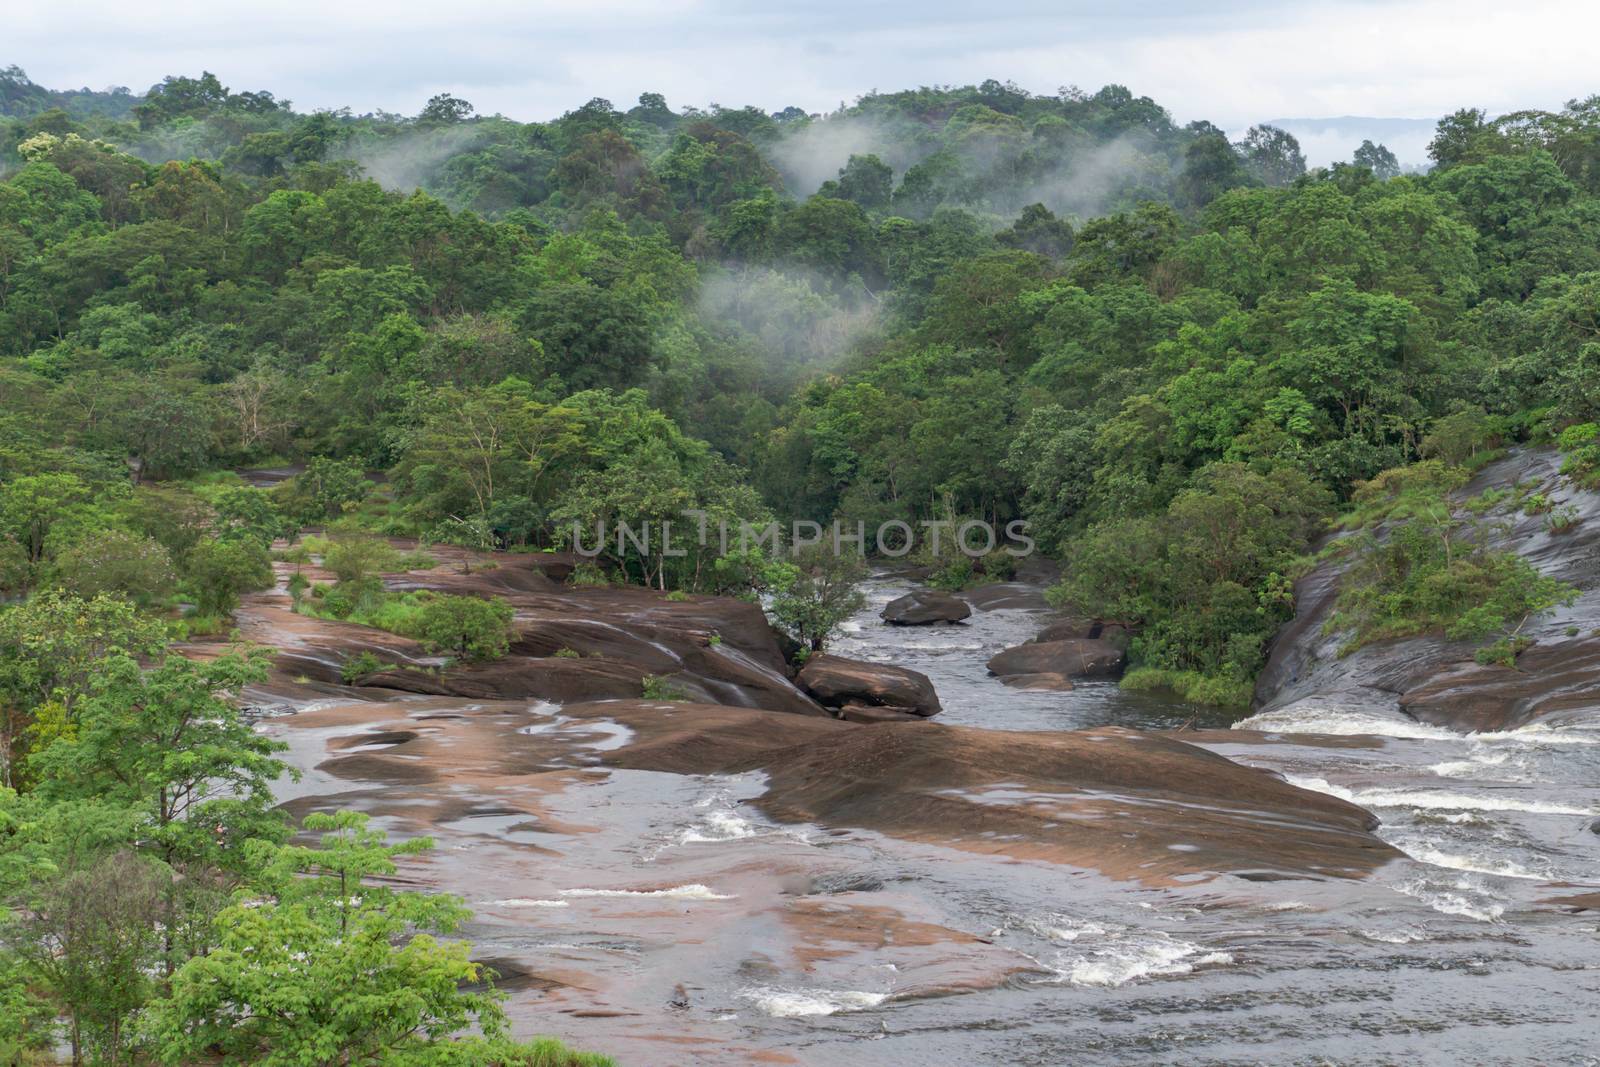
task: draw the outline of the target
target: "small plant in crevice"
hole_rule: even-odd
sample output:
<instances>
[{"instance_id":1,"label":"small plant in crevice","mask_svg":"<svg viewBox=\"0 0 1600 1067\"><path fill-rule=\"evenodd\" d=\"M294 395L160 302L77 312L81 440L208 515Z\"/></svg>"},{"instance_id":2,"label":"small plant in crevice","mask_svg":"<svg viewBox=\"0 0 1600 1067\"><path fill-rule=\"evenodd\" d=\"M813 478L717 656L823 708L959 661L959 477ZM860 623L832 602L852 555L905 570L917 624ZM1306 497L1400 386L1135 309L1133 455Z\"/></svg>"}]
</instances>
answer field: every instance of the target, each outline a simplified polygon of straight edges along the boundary
<instances>
[{"instance_id":1,"label":"small plant in crevice","mask_svg":"<svg viewBox=\"0 0 1600 1067\"><path fill-rule=\"evenodd\" d=\"M1575 505L1566 504L1555 508L1546 513L1544 524L1547 531L1552 534L1560 534L1570 532L1580 524L1581 518L1579 510Z\"/></svg>"},{"instance_id":2,"label":"small plant in crevice","mask_svg":"<svg viewBox=\"0 0 1600 1067\"><path fill-rule=\"evenodd\" d=\"M341 667L341 677L345 684L353 685L360 679L384 669L384 664L371 650L365 650L346 660Z\"/></svg>"},{"instance_id":3,"label":"small plant in crevice","mask_svg":"<svg viewBox=\"0 0 1600 1067\"><path fill-rule=\"evenodd\" d=\"M683 701L688 699L685 693L679 688L671 684L667 678L655 675L645 675L641 681L643 699L665 701Z\"/></svg>"},{"instance_id":4,"label":"small plant in crevice","mask_svg":"<svg viewBox=\"0 0 1600 1067\"><path fill-rule=\"evenodd\" d=\"M1522 635L1507 635L1492 643L1477 650L1474 656L1476 662L1481 665L1496 665L1515 669L1517 656L1535 643L1532 639Z\"/></svg>"}]
</instances>

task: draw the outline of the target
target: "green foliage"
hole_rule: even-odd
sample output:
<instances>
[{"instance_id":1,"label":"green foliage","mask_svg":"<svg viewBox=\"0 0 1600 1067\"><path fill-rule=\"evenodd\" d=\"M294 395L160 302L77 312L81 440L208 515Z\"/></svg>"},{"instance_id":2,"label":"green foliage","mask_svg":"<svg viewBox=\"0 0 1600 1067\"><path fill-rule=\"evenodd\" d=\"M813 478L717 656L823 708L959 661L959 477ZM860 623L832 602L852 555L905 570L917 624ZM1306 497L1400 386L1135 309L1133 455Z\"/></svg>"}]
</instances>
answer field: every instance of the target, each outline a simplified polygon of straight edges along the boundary
<instances>
[{"instance_id":1,"label":"green foliage","mask_svg":"<svg viewBox=\"0 0 1600 1067\"><path fill-rule=\"evenodd\" d=\"M327 541L322 553L322 566L337 576L340 582L358 585L375 580L383 574L398 571L402 561L400 552L383 539L358 532L342 532Z\"/></svg>"},{"instance_id":2,"label":"green foliage","mask_svg":"<svg viewBox=\"0 0 1600 1067\"><path fill-rule=\"evenodd\" d=\"M641 695L643 699L659 701L682 701L688 699L681 689L671 684L668 679L654 675L645 675L641 680Z\"/></svg>"},{"instance_id":3,"label":"green foliage","mask_svg":"<svg viewBox=\"0 0 1600 1067\"><path fill-rule=\"evenodd\" d=\"M866 600L858 587L867 574L864 560L849 551L835 553L831 544L818 544L800 548L793 553L790 562L783 564L784 576L775 582L770 610L773 617L793 638L812 651L822 651L845 620L863 608Z\"/></svg>"},{"instance_id":4,"label":"green foliage","mask_svg":"<svg viewBox=\"0 0 1600 1067\"><path fill-rule=\"evenodd\" d=\"M514 612L508 603L498 598L486 599L476 597L440 595L425 602L417 622L417 629L421 638L432 647L463 660L480 661L497 659L505 654L509 646L509 625Z\"/></svg>"},{"instance_id":5,"label":"green foliage","mask_svg":"<svg viewBox=\"0 0 1600 1067\"><path fill-rule=\"evenodd\" d=\"M319 456L309 460L305 470L283 484L278 493L281 509L302 523L329 521L339 518L348 508L363 501L373 489L373 483L366 479L360 464Z\"/></svg>"},{"instance_id":6,"label":"green foliage","mask_svg":"<svg viewBox=\"0 0 1600 1067\"><path fill-rule=\"evenodd\" d=\"M264 545L248 540L217 540L200 543L190 554L185 583L195 599L197 612L202 615L224 615L237 608L239 594L268 588L274 583L270 557Z\"/></svg>"},{"instance_id":7,"label":"green foliage","mask_svg":"<svg viewBox=\"0 0 1600 1067\"><path fill-rule=\"evenodd\" d=\"M1328 504L1328 494L1298 471L1278 470L1263 476L1241 465L1219 464L1201 471L1194 487L1177 494L1161 516L1100 523L1069 544L1065 564L1066 578L1049 593L1054 603L1091 616L1130 623L1141 628L1131 651L1135 665L1203 677L1246 689L1261 661L1266 641L1293 613L1292 578Z\"/></svg>"},{"instance_id":8,"label":"green foliage","mask_svg":"<svg viewBox=\"0 0 1600 1067\"><path fill-rule=\"evenodd\" d=\"M383 669L384 663L371 650L364 650L343 663L340 670L341 678L346 685L354 685L362 678Z\"/></svg>"},{"instance_id":9,"label":"green foliage","mask_svg":"<svg viewBox=\"0 0 1600 1067\"><path fill-rule=\"evenodd\" d=\"M472 1024L493 1041L505 1026L495 995L463 988L484 978L482 968L468 959L469 946L437 937L455 931L469 913L457 898L391 889L379 880L396 872L395 859L431 848L428 838L387 845L381 833L366 829L366 816L345 812L306 816L305 829L323 832L320 847L280 846L261 856L258 883L215 918L215 943L206 955L190 959L172 976L170 993L152 1005L146 1028L161 1059L182 1062L218 1050L227 1062L289 1065L310 1062L410 1062Z\"/></svg>"},{"instance_id":10,"label":"green foliage","mask_svg":"<svg viewBox=\"0 0 1600 1067\"><path fill-rule=\"evenodd\" d=\"M1459 524L1449 519L1436 523L1412 522L1398 526L1383 538L1368 533L1356 550L1355 561L1343 579L1329 630L1350 632L1340 652L1347 653L1374 641L1438 631L1453 640L1478 640L1509 631L1513 637L1530 618L1576 599L1576 590L1541 573L1517 554L1489 549Z\"/></svg>"},{"instance_id":11,"label":"green foliage","mask_svg":"<svg viewBox=\"0 0 1600 1067\"><path fill-rule=\"evenodd\" d=\"M88 537L58 552L49 570L55 584L71 593L88 598L104 593L125 595L142 607L148 607L164 598L175 587L177 576L167 550L154 540L117 530L110 530Z\"/></svg>"},{"instance_id":12,"label":"green foliage","mask_svg":"<svg viewBox=\"0 0 1600 1067\"><path fill-rule=\"evenodd\" d=\"M1252 684L1235 677L1215 677L1195 672L1144 667L1128 671L1121 680L1121 688L1134 691L1165 691L1173 693L1185 701L1222 707L1244 708L1249 706L1252 695Z\"/></svg>"}]
</instances>

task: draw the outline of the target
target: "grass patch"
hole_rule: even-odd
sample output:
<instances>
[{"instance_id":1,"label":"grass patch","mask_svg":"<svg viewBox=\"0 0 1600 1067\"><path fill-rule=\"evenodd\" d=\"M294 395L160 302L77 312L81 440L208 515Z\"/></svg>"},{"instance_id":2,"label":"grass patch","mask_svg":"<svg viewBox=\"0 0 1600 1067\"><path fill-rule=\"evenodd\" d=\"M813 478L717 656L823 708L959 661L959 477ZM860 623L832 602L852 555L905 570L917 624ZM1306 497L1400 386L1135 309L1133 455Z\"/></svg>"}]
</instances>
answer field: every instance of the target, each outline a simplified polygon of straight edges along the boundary
<instances>
[{"instance_id":1,"label":"grass patch","mask_svg":"<svg viewBox=\"0 0 1600 1067\"><path fill-rule=\"evenodd\" d=\"M1132 691L1170 691L1185 701L1222 707L1248 707L1254 688L1250 682L1221 677L1208 676L1195 671L1171 670L1149 667L1128 670L1121 682L1121 688Z\"/></svg>"}]
</instances>

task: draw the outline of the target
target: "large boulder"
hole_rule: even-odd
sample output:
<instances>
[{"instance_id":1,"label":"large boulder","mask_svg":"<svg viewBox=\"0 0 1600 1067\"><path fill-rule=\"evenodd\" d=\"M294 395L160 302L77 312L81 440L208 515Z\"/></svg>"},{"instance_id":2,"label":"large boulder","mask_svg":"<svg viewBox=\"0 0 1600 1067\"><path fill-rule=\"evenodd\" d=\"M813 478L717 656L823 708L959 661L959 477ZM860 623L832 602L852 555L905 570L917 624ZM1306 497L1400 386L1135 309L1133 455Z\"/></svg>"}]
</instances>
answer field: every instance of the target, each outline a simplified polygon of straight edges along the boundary
<instances>
[{"instance_id":1,"label":"large boulder","mask_svg":"<svg viewBox=\"0 0 1600 1067\"><path fill-rule=\"evenodd\" d=\"M885 708L924 717L936 715L942 709L931 681L920 672L888 665L853 660L826 654L810 656L796 679L797 684L822 705L839 711L854 706Z\"/></svg>"},{"instance_id":2,"label":"large boulder","mask_svg":"<svg viewBox=\"0 0 1600 1067\"><path fill-rule=\"evenodd\" d=\"M889 602L881 613L881 618L893 625L925 625L958 623L972 615L971 606L964 600L933 590L918 590Z\"/></svg>"},{"instance_id":3,"label":"large boulder","mask_svg":"<svg viewBox=\"0 0 1600 1067\"><path fill-rule=\"evenodd\" d=\"M1059 620L1047 626L1031 640L1035 643L1049 643L1072 639L1092 639L1102 641L1124 649L1128 647L1130 636L1127 627L1120 623L1084 618L1073 617Z\"/></svg>"},{"instance_id":4,"label":"large boulder","mask_svg":"<svg viewBox=\"0 0 1600 1067\"><path fill-rule=\"evenodd\" d=\"M1068 677L1094 677L1111 675L1120 670L1126 660L1125 652L1114 644L1100 640L1083 638L1043 642L1032 642L1002 651L987 662L989 672L1002 677L1047 674L1056 674Z\"/></svg>"}]
</instances>

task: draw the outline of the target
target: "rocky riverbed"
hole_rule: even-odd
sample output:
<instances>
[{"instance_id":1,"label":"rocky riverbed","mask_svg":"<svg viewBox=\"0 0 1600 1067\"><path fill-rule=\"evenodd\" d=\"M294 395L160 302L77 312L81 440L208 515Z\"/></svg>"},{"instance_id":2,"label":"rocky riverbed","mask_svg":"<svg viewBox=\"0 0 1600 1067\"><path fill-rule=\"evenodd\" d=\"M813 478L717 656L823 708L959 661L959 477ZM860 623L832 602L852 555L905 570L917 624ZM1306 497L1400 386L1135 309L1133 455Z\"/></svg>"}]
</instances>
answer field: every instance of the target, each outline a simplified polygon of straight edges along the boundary
<instances>
[{"instance_id":1,"label":"rocky riverbed","mask_svg":"<svg viewBox=\"0 0 1600 1067\"><path fill-rule=\"evenodd\" d=\"M852 1063L1485 1062L1582 1063L1600 1034L1600 917L1593 911L1600 853L1600 733L1575 720L1467 736L1408 716L1397 702L1307 694L1242 721L1118 688L1111 677L1076 677L1063 689L1014 689L986 665L1055 621L1027 586L978 591L969 618L931 626L890 625L881 614L916 587L885 575L870 582L868 604L833 651L870 675L875 662L925 675L940 704L933 719L844 722L787 676L782 649L753 606L700 597L678 602L641 589L576 590L560 582L560 560L506 556L466 575L454 560L394 582L508 597L519 637L501 664L438 673L422 650L390 635L292 614L282 591L249 598L238 620L245 636L282 649L275 681L251 695L264 731L285 741L303 778L280 791L293 812L358 807L396 835L432 834L439 849L404 869L408 881L463 895L478 913L467 934L499 972L518 1031L556 1033L634 1064ZM346 658L368 648L392 665L346 686L339 679ZM640 700L643 676L668 677L687 701Z\"/></svg>"}]
</instances>

